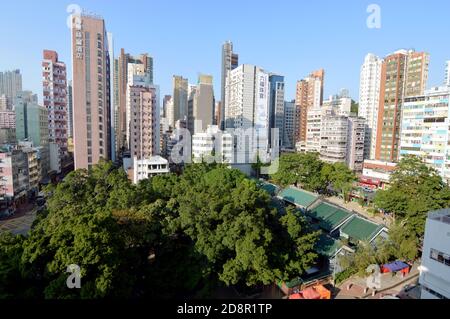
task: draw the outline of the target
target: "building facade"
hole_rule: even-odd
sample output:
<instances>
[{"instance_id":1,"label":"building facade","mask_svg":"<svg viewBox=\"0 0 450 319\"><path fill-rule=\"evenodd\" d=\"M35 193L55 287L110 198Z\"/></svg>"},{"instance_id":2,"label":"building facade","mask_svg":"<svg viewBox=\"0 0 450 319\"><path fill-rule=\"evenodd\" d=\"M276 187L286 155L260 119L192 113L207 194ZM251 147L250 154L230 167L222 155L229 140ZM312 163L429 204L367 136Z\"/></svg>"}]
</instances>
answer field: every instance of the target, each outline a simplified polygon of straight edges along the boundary
<instances>
[{"instance_id":1,"label":"building facade","mask_svg":"<svg viewBox=\"0 0 450 319\"><path fill-rule=\"evenodd\" d=\"M269 124L271 129L278 130L278 146L281 146L283 143L284 129L284 108L285 90L285 86L284 77L279 75L274 74L270 74L269 78L270 86L270 103ZM272 146L273 141L272 130L269 130L269 140Z\"/></svg>"},{"instance_id":2,"label":"building facade","mask_svg":"<svg viewBox=\"0 0 450 319\"><path fill-rule=\"evenodd\" d=\"M221 131L218 126L214 125L209 126L205 132L197 133L192 137L192 154L194 162L200 162L204 161L208 162L227 163L232 163L234 147L233 146L233 138L231 134Z\"/></svg>"},{"instance_id":3,"label":"building facade","mask_svg":"<svg viewBox=\"0 0 450 319\"><path fill-rule=\"evenodd\" d=\"M422 257L422 263L419 268L420 272L419 282L422 288L421 295L421 299L450 299L450 213L450 209L441 210L429 213L426 223Z\"/></svg>"},{"instance_id":4,"label":"building facade","mask_svg":"<svg viewBox=\"0 0 450 319\"><path fill-rule=\"evenodd\" d=\"M359 95L359 103L358 116L364 118L366 122L365 151L365 159L375 159L376 142L378 123L378 113L380 101L381 73L383 60L373 54L368 54L365 58L363 65L361 65Z\"/></svg>"},{"instance_id":5,"label":"building facade","mask_svg":"<svg viewBox=\"0 0 450 319\"><path fill-rule=\"evenodd\" d=\"M348 117L349 124L348 131L348 140L347 138L348 147L346 165L352 170L358 172L363 172L364 158L365 132L365 119L358 117Z\"/></svg>"},{"instance_id":6,"label":"building facade","mask_svg":"<svg viewBox=\"0 0 450 319\"><path fill-rule=\"evenodd\" d=\"M14 100L18 92L22 92L22 76L19 70L15 70L9 71L0 72L0 96L4 95L8 99L10 104Z\"/></svg>"},{"instance_id":7,"label":"building facade","mask_svg":"<svg viewBox=\"0 0 450 319\"><path fill-rule=\"evenodd\" d=\"M143 159L158 155L160 148L160 118L159 95L159 88L150 82L150 76L143 64L135 64L129 63L128 68L127 107L127 137L128 145L132 158Z\"/></svg>"},{"instance_id":8,"label":"building facade","mask_svg":"<svg viewBox=\"0 0 450 319\"><path fill-rule=\"evenodd\" d=\"M26 200L28 192L29 181L28 170L28 160L27 156L23 151L16 147L11 147L9 146L0 148L0 194L3 198L7 197L12 199L16 202L22 202Z\"/></svg>"},{"instance_id":9,"label":"building facade","mask_svg":"<svg viewBox=\"0 0 450 319\"><path fill-rule=\"evenodd\" d=\"M110 83L110 64L108 39L104 20L100 17L86 14L82 14L78 17L80 24L74 14L72 18L72 44L73 124L73 136L75 169L87 169L98 163L102 159L111 160L111 144Z\"/></svg>"},{"instance_id":10,"label":"building facade","mask_svg":"<svg viewBox=\"0 0 450 319\"><path fill-rule=\"evenodd\" d=\"M429 55L423 52L400 50L386 57L383 62L381 75L380 100L378 115L377 132L375 158L378 160L394 162L398 161L399 156L400 136L402 106L405 98L413 96L422 95L425 89L428 77Z\"/></svg>"},{"instance_id":11,"label":"building facade","mask_svg":"<svg viewBox=\"0 0 450 319\"><path fill-rule=\"evenodd\" d=\"M27 91L18 93L15 102L16 135L17 140L20 141L27 140L33 143L34 146L39 146L48 147L49 138L48 123L48 113L47 109L38 105L38 99L36 95L29 91Z\"/></svg>"},{"instance_id":12,"label":"building facade","mask_svg":"<svg viewBox=\"0 0 450 319\"><path fill-rule=\"evenodd\" d=\"M48 122L49 142L58 144L61 153L60 156L63 157L67 151L68 145L68 120L67 97L67 81L66 66L64 62L59 61L57 52L48 50L44 50L43 55L42 69L43 81L43 103L48 112Z\"/></svg>"},{"instance_id":13,"label":"building facade","mask_svg":"<svg viewBox=\"0 0 450 319\"><path fill-rule=\"evenodd\" d=\"M226 101L225 103L226 95L226 79L228 75L228 72L233 70L238 67L239 63L239 55L233 52L233 45L231 41L228 41L223 44L222 49L222 59L221 82L221 109L219 113L219 117L220 121L218 124L221 129L224 129L225 121L225 113L226 113L225 109Z\"/></svg>"},{"instance_id":14,"label":"building facade","mask_svg":"<svg viewBox=\"0 0 450 319\"><path fill-rule=\"evenodd\" d=\"M214 105L215 103L213 85L213 78L209 75L203 75L199 75L198 83L190 94L188 104L188 128L191 134L192 135L203 132L211 125L213 124L214 114Z\"/></svg>"},{"instance_id":15,"label":"building facade","mask_svg":"<svg viewBox=\"0 0 450 319\"><path fill-rule=\"evenodd\" d=\"M259 155L261 159L267 156L269 151L270 111L269 73L256 66L244 64L229 72L226 83L226 103L225 126L226 130L235 130L237 139L236 146L237 162L246 164L255 161Z\"/></svg>"},{"instance_id":16,"label":"building facade","mask_svg":"<svg viewBox=\"0 0 450 319\"><path fill-rule=\"evenodd\" d=\"M296 105L296 142L306 143L307 121L307 114L309 109L320 107L323 103L323 95L324 79L325 73L323 69L313 72L306 78L297 82L296 91L296 97L295 101Z\"/></svg>"},{"instance_id":17,"label":"building facade","mask_svg":"<svg viewBox=\"0 0 450 319\"><path fill-rule=\"evenodd\" d=\"M448 129L450 125L450 106L449 102L450 94L450 87L445 86L435 88L425 91L424 95L406 98L403 105L402 112L400 147L400 158L409 155L414 155L419 157L429 166L437 170L443 179L450 184L450 141Z\"/></svg>"},{"instance_id":18,"label":"building facade","mask_svg":"<svg viewBox=\"0 0 450 319\"><path fill-rule=\"evenodd\" d=\"M179 119L180 120L186 121L188 116L188 79L184 78L181 76L173 76L173 119L170 119L170 122L176 123Z\"/></svg>"},{"instance_id":19,"label":"building facade","mask_svg":"<svg viewBox=\"0 0 450 319\"><path fill-rule=\"evenodd\" d=\"M286 101L284 103L284 107L283 130L283 142L282 146L286 149L295 149L295 130L296 124L295 126L296 112L295 101L290 102Z\"/></svg>"},{"instance_id":20,"label":"building facade","mask_svg":"<svg viewBox=\"0 0 450 319\"><path fill-rule=\"evenodd\" d=\"M169 166L169 162L165 159L160 156L155 156L148 158L139 160L135 157L133 168L133 180L134 184L140 183L139 181L151 178L158 175L168 174L170 171Z\"/></svg>"}]
</instances>

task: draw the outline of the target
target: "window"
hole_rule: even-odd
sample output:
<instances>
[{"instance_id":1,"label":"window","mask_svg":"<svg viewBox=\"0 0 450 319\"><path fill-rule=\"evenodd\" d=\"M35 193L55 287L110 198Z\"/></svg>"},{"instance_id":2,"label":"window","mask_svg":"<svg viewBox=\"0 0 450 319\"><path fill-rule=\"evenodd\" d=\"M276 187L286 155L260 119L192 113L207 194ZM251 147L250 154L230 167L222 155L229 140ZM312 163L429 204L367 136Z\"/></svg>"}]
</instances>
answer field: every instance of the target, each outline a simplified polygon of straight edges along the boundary
<instances>
[{"instance_id":1,"label":"window","mask_svg":"<svg viewBox=\"0 0 450 319\"><path fill-rule=\"evenodd\" d=\"M430 253L430 257L431 259L443 264L447 266L450 266L450 255L445 254L437 250L433 249L431 249Z\"/></svg>"}]
</instances>

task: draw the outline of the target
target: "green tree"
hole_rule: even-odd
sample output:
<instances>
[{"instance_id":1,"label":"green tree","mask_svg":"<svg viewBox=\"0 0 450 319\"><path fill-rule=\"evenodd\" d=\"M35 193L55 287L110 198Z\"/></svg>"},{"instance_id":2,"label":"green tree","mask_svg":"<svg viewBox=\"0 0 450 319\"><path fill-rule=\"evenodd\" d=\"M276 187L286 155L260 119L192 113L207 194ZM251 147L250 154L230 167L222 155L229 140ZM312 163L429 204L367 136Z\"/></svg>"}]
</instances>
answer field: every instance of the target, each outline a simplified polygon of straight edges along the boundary
<instances>
[{"instance_id":1,"label":"green tree","mask_svg":"<svg viewBox=\"0 0 450 319\"><path fill-rule=\"evenodd\" d=\"M309 191L323 191L328 186L327 181L323 179L322 170L325 164L319 158L319 153L295 153L291 154L283 154L280 158L280 164L277 172L270 177L277 184L285 187L294 184Z\"/></svg>"},{"instance_id":2,"label":"green tree","mask_svg":"<svg viewBox=\"0 0 450 319\"><path fill-rule=\"evenodd\" d=\"M374 201L377 208L393 214L395 219L399 221L406 221L405 226L408 230L413 232L416 236L421 237L424 233L425 222L428 212L438 209L450 206L450 188L443 181L436 171L425 164L417 157L413 156L407 156L400 161L395 172L391 175L391 184L389 189L377 192Z\"/></svg>"},{"instance_id":3,"label":"green tree","mask_svg":"<svg viewBox=\"0 0 450 319\"><path fill-rule=\"evenodd\" d=\"M332 186L334 190L340 192L344 199L344 200L348 200L348 198L354 186L354 184L357 179L356 175L343 163L336 163L331 166L331 168L327 178Z\"/></svg>"}]
</instances>

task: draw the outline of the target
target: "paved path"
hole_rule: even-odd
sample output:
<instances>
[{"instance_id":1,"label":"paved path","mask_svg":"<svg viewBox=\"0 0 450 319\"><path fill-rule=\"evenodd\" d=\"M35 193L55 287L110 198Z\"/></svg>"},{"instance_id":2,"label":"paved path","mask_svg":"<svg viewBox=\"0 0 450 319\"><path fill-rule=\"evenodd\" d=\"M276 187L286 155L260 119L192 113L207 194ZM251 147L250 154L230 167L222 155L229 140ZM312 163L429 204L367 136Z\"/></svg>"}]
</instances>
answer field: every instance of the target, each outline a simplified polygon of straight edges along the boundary
<instances>
[{"instance_id":1,"label":"paved path","mask_svg":"<svg viewBox=\"0 0 450 319\"><path fill-rule=\"evenodd\" d=\"M362 207L359 203L355 202L349 202L345 203L344 200L343 200L338 197L329 197L325 199L330 202L345 208L348 210L356 212L361 215L372 221L373 221L379 224L389 225L389 219L383 219L383 217L379 215L377 215L373 216L368 213L368 208L366 207Z\"/></svg>"}]
</instances>

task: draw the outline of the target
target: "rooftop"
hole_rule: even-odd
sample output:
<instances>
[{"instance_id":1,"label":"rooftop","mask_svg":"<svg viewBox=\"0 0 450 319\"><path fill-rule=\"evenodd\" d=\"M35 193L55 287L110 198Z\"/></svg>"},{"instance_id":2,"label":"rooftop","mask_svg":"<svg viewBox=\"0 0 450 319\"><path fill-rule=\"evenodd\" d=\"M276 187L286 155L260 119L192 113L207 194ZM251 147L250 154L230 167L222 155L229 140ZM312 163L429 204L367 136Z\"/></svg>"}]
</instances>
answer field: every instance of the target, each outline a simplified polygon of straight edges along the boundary
<instances>
[{"instance_id":1,"label":"rooftop","mask_svg":"<svg viewBox=\"0 0 450 319\"><path fill-rule=\"evenodd\" d=\"M330 204L325 202L321 202L320 204L313 209L307 213L307 215L319 221L319 226L323 229L329 232L333 231L335 229L341 225L350 218L353 214L343 209Z\"/></svg>"},{"instance_id":2,"label":"rooftop","mask_svg":"<svg viewBox=\"0 0 450 319\"><path fill-rule=\"evenodd\" d=\"M347 235L348 237L356 239L360 241L372 241L375 237L384 227L384 226L374 223L368 220L362 218L358 216L354 215L341 229L341 234Z\"/></svg>"},{"instance_id":3,"label":"rooftop","mask_svg":"<svg viewBox=\"0 0 450 319\"><path fill-rule=\"evenodd\" d=\"M279 195L282 199L291 203L299 206L305 208L309 207L312 204L318 199L318 196L312 193L292 187L291 187L282 191Z\"/></svg>"}]
</instances>

